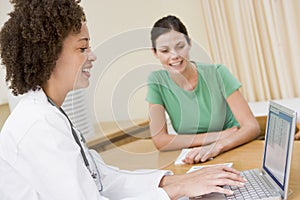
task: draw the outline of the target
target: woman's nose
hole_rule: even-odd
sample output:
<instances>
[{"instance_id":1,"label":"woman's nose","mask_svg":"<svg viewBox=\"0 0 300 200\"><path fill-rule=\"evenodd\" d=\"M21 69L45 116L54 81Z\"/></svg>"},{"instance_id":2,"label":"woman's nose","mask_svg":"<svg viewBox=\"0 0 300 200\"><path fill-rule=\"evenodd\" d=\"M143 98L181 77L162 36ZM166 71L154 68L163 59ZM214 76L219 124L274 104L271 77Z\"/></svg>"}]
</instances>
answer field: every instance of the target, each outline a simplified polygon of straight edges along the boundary
<instances>
[{"instance_id":1,"label":"woman's nose","mask_svg":"<svg viewBox=\"0 0 300 200\"><path fill-rule=\"evenodd\" d=\"M179 57L179 53L175 50L171 51L171 57L172 59L177 58Z\"/></svg>"}]
</instances>

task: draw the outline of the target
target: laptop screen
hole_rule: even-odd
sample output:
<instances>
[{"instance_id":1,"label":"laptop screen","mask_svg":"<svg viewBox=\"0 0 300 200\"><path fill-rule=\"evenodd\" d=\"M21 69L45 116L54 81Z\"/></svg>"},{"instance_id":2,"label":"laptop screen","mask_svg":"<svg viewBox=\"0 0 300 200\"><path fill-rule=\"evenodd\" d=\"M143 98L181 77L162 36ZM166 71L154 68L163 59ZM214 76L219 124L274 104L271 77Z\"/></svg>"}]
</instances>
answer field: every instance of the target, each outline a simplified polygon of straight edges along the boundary
<instances>
[{"instance_id":1,"label":"laptop screen","mask_svg":"<svg viewBox=\"0 0 300 200\"><path fill-rule=\"evenodd\" d=\"M266 135L265 140L265 146L263 164L263 168L284 192L285 187L288 182L290 162L292 154L292 143L294 138L295 124L295 112L273 102L270 102L269 107L267 123Z\"/></svg>"}]
</instances>

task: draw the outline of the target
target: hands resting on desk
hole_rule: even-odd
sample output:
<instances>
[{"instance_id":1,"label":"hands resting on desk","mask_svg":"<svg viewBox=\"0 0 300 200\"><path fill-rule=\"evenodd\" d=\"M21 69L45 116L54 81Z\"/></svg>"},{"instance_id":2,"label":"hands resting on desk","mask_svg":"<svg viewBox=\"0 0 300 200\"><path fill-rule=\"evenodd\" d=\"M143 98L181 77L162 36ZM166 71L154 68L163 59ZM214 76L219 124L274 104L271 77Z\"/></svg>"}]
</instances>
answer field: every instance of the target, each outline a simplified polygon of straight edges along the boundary
<instances>
[{"instance_id":1,"label":"hands resting on desk","mask_svg":"<svg viewBox=\"0 0 300 200\"><path fill-rule=\"evenodd\" d=\"M208 161L209 160L219 155L222 151L222 146L220 142L222 139L226 138L235 133L239 130L238 129L237 127L233 127L222 131L218 132L218 140L217 141L207 145L196 147L195 147L188 152L184 160L182 161L185 162L187 164L191 164ZM211 138L209 135L207 136Z\"/></svg>"},{"instance_id":2,"label":"hands resting on desk","mask_svg":"<svg viewBox=\"0 0 300 200\"><path fill-rule=\"evenodd\" d=\"M183 161L184 162L187 164L191 164L208 161L209 160L215 157L220 154L221 150L218 148L217 143L213 143L208 145L199 147L195 147L188 153Z\"/></svg>"},{"instance_id":3,"label":"hands resting on desk","mask_svg":"<svg viewBox=\"0 0 300 200\"><path fill-rule=\"evenodd\" d=\"M197 147L195 147L188 152L184 160L182 161L185 162L187 164L193 164L201 162L205 162L219 155L222 151L222 146L217 142L215 142L208 145ZM219 138L222 139L222 137L226 137L231 134L237 131L238 130L234 128L236 127L234 127L223 131L222 135L223 136ZM296 140L300 140L300 132L299 127L297 127L297 131L295 134L294 139Z\"/></svg>"},{"instance_id":4,"label":"hands resting on desk","mask_svg":"<svg viewBox=\"0 0 300 200\"><path fill-rule=\"evenodd\" d=\"M194 197L215 192L227 194L233 194L233 191L220 187L226 185L230 185L235 186L242 187L246 181L243 177L241 177L239 172L232 168L224 166L217 166L215 167L209 167L193 172L187 174L166 176L162 178L160 185L167 193L171 199L176 199L184 196L187 197Z\"/></svg>"}]
</instances>

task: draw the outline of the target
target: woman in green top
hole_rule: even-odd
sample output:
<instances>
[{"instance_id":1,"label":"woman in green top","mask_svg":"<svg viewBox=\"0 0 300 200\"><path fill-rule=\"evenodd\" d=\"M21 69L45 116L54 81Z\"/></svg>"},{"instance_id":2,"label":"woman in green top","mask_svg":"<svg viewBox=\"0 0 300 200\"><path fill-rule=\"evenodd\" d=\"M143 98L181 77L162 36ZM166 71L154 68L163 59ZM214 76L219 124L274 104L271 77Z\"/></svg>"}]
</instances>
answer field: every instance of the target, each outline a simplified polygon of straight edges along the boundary
<instances>
[{"instance_id":1,"label":"woman in green top","mask_svg":"<svg viewBox=\"0 0 300 200\"><path fill-rule=\"evenodd\" d=\"M189 152L183 161L189 164L203 162L237 146L252 140L258 136L260 131L259 126L248 105L239 90L241 84L227 69L224 65L206 64L195 62L189 60L189 53L191 46L191 41L184 25L176 16L167 16L157 21L152 29L151 34L152 45L154 54L160 61L165 70L153 71L148 78L148 93L146 99L149 103L150 127L153 142L159 150L172 150L193 147L193 150ZM169 116L173 127L179 135L172 135L168 133L166 119L166 112Z\"/></svg>"}]
</instances>

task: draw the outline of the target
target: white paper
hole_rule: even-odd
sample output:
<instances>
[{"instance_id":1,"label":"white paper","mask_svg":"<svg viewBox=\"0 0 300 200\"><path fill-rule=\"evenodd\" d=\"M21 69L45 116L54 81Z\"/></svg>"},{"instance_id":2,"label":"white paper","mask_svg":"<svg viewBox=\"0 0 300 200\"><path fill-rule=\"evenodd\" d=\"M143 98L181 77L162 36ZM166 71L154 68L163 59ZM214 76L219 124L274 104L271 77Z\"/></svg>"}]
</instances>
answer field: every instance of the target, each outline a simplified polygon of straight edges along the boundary
<instances>
[{"instance_id":1,"label":"white paper","mask_svg":"<svg viewBox=\"0 0 300 200\"><path fill-rule=\"evenodd\" d=\"M173 164L177 165L181 165L186 164L186 163L182 161L186 156L188 152L192 150L192 148L188 148L190 149L182 149L181 153L180 154L175 161L175 163Z\"/></svg>"},{"instance_id":2,"label":"white paper","mask_svg":"<svg viewBox=\"0 0 300 200\"><path fill-rule=\"evenodd\" d=\"M233 163L221 163L219 164L207 165L193 166L185 173L189 173L194 171L199 170L206 167L220 166L224 166L231 167L233 166Z\"/></svg>"}]
</instances>

